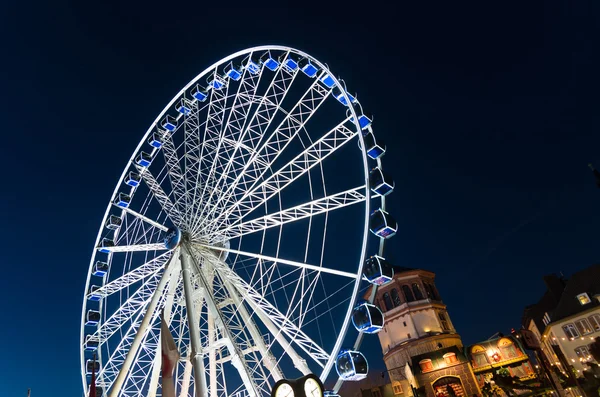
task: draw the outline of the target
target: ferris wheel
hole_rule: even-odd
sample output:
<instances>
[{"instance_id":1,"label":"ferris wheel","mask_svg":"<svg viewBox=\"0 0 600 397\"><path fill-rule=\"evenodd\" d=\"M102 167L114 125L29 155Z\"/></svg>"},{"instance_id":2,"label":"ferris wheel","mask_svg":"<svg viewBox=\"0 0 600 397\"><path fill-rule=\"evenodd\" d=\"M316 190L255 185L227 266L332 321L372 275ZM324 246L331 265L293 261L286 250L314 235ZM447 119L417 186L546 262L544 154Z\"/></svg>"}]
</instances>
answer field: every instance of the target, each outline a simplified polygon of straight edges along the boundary
<instances>
[{"instance_id":1,"label":"ferris wheel","mask_svg":"<svg viewBox=\"0 0 600 397\"><path fill-rule=\"evenodd\" d=\"M395 183L382 171L381 159L386 147L373 133L371 117L364 113L356 96L322 63L302 51L282 46L261 46L237 52L208 67L181 90L152 123L126 165L106 209L94 247L84 293L80 341L83 388L88 393L92 371L96 376L97 395L126 396L161 396L160 376L161 360L161 317L166 323L181 356L174 369L176 396L225 396L266 396L277 381L314 373L323 381L361 379L369 368L358 348L363 334L377 332L383 325L383 314L372 304L375 288L391 279L393 270L383 257L384 240L396 233L396 222L385 210L385 195L392 191ZM365 296L368 286L376 286Z\"/></svg>"}]
</instances>

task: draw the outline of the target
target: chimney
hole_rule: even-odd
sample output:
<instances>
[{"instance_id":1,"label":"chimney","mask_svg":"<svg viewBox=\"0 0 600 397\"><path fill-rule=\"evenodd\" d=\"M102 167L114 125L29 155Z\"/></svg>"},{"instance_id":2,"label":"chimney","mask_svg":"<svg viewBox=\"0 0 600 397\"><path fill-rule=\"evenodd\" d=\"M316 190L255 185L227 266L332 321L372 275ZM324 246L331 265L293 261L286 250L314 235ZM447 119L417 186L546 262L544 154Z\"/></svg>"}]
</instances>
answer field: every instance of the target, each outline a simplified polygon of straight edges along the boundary
<instances>
[{"instance_id":1,"label":"chimney","mask_svg":"<svg viewBox=\"0 0 600 397\"><path fill-rule=\"evenodd\" d=\"M547 290L554 299L557 304L563 293L566 284L564 278L559 276L555 274L551 274L543 277L545 283L547 288Z\"/></svg>"}]
</instances>

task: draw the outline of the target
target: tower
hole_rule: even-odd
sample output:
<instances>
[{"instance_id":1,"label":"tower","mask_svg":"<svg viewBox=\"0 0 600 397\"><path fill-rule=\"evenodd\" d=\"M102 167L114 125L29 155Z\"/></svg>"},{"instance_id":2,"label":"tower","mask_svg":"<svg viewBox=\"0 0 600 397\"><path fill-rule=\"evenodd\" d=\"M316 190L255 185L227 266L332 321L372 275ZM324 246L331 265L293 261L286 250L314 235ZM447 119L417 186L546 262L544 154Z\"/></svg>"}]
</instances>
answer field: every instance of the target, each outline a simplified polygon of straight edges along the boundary
<instances>
[{"instance_id":1,"label":"tower","mask_svg":"<svg viewBox=\"0 0 600 397\"><path fill-rule=\"evenodd\" d=\"M435 273L425 270L394 266L394 276L392 280L378 289L374 302L385 315L385 326L378 334L384 355L383 359L389 372L394 390L410 391L411 387L418 391L419 397L455 397L480 395L481 391L476 381L471 365L465 355L460 335L456 332L434 282Z\"/></svg>"}]
</instances>

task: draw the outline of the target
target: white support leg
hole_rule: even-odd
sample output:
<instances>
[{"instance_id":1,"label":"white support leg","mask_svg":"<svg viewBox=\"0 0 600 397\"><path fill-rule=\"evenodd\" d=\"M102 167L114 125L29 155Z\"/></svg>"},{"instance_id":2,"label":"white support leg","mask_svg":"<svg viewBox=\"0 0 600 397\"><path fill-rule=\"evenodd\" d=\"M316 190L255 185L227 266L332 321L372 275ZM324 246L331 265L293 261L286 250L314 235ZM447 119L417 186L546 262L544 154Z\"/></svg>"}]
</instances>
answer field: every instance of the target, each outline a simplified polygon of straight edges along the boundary
<instances>
[{"instance_id":1,"label":"white support leg","mask_svg":"<svg viewBox=\"0 0 600 397\"><path fill-rule=\"evenodd\" d=\"M118 397L131 367L143 340L150 326L150 322L165 288L170 278L173 268L170 260L165 269L157 287L149 303L141 324L132 343L117 377L111 388L109 397Z\"/></svg>"}]
</instances>

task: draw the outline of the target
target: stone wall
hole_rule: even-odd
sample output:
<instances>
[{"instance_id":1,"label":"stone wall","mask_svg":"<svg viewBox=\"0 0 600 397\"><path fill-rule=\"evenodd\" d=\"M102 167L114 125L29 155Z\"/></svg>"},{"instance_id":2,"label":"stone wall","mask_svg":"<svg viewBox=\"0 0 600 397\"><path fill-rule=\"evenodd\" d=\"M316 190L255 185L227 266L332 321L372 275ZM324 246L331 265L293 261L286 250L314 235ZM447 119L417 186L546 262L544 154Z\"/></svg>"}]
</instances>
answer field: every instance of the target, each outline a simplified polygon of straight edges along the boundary
<instances>
[{"instance_id":1,"label":"stone wall","mask_svg":"<svg viewBox=\"0 0 600 397\"><path fill-rule=\"evenodd\" d=\"M420 387L424 385L427 397L435 397L433 386L433 383L439 379L445 377L458 377L460 380L465 393L465 397L471 397L474 395L481 396L481 391L473 374L470 364L464 363L442 369L422 374L415 375Z\"/></svg>"}]
</instances>

